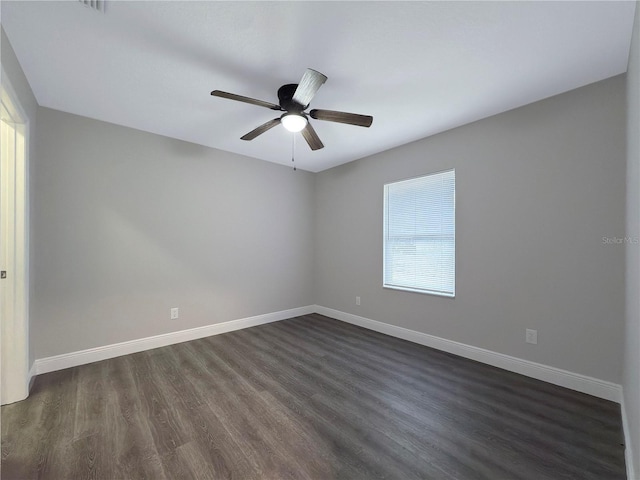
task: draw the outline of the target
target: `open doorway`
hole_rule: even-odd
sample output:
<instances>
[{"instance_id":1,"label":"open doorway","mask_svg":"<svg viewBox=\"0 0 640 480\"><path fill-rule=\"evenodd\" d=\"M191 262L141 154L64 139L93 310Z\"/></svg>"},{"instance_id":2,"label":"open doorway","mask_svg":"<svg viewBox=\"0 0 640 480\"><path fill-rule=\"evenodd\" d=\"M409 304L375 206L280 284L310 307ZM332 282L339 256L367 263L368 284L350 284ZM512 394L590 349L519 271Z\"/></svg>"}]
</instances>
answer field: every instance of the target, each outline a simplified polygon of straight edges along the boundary
<instances>
[{"instance_id":1,"label":"open doorway","mask_svg":"<svg viewBox=\"0 0 640 480\"><path fill-rule=\"evenodd\" d=\"M0 404L6 404L21 400L28 396L29 383L28 320L28 258L27 185L28 125L27 118L6 76L2 71L2 84L0 90L0 269L0 352Z\"/></svg>"}]
</instances>

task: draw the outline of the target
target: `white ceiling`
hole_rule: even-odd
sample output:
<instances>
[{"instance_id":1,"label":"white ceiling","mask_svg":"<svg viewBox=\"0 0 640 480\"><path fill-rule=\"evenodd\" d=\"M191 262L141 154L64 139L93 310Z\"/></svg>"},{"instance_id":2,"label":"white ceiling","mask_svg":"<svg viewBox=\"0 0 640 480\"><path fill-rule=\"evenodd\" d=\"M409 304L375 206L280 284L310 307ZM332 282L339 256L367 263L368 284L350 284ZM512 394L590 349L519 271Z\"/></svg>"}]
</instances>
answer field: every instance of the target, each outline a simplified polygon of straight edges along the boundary
<instances>
[{"instance_id":1,"label":"white ceiling","mask_svg":"<svg viewBox=\"0 0 640 480\"><path fill-rule=\"evenodd\" d=\"M290 166L293 135L278 126L248 143L239 137L279 114L261 107L209 96L212 89L218 89L277 103L276 90L285 83L297 83L307 66L329 76L310 107L374 115L371 129L311 120L326 148L312 153L298 133L296 140L296 165L310 171L320 171L627 71L635 1L541 2L275 2L107 1L105 14L93 11L77 1L14 2L2 0L1 21L40 105Z\"/></svg>"}]
</instances>

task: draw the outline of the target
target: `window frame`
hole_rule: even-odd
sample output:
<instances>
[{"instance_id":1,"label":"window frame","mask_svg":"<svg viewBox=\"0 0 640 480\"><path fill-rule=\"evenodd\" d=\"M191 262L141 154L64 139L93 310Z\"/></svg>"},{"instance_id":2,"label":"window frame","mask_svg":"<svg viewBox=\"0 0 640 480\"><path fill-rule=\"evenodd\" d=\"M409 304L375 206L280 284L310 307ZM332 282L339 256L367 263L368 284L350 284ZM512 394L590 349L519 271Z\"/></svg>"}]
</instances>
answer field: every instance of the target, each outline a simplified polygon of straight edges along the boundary
<instances>
[{"instance_id":1,"label":"window frame","mask_svg":"<svg viewBox=\"0 0 640 480\"><path fill-rule=\"evenodd\" d=\"M394 290L404 291L449 298L455 298L456 294L456 259L457 255L456 246L456 168L449 168L451 169L442 170L402 179L395 180L384 184L383 189L383 246L382 271L383 288ZM435 290L391 284L387 284L387 253L388 219L389 212L388 203L388 187L392 185L443 174L453 172L453 277L453 287L451 292L447 291Z\"/></svg>"}]
</instances>

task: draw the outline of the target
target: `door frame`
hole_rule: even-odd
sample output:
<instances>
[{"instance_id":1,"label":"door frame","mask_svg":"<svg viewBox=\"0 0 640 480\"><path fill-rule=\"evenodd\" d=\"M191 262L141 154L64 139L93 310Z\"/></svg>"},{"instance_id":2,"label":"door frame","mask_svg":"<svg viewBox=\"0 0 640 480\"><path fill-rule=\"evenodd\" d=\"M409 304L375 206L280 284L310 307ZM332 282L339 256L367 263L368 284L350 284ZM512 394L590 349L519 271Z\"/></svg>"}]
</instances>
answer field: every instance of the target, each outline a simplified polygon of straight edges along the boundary
<instances>
[{"instance_id":1,"label":"door frame","mask_svg":"<svg viewBox=\"0 0 640 480\"><path fill-rule=\"evenodd\" d=\"M29 201L28 183L29 136L30 130L29 119L24 110L6 73L2 67L0 81L0 99L3 109L8 111L13 129L14 149L3 141L0 163L0 257L1 269L7 271L7 278L0 280L0 343L1 347L0 362L0 403L4 404L16 402L28 397L31 378L29 367Z\"/></svg>"}]
</instances>

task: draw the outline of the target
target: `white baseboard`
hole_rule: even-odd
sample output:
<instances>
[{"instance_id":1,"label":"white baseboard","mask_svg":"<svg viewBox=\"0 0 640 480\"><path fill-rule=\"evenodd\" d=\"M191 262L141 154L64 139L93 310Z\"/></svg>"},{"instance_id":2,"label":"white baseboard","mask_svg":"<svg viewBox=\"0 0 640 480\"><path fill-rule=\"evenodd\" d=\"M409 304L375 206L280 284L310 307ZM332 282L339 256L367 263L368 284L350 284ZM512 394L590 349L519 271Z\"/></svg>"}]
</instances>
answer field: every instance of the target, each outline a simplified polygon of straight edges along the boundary
<instances>
[{"instance_id":1,"label":"white baseboard","mask_svg":"<svg viewBox=\"0 0 640 480\"><path fill-rule=\"evenodd\" d=\"M633 480L637 478L635 475L633 450L631 438L630 433L628 419L626 411L626 407L624 399L624 395L622 393L621 402L621 413L623 430L624 434L625 450L625 459L627 475L627 480Z\"/></svg>"},{"instance_id":2,"label":"white baseboard","mask_svg":"<svg viewBox=\"0 0 640 480\"><path fill-rule=\"evenodd\" d=\"M423 333L317 305L311 305L226 322L98 347L36 360L29 373L31 377L41 374L129 354L268 323L316 312L339 320L467 358L527 376L619 403L622 402L622 389L620 385L564 370Z\"/></svg>"},{"instance_id":3,"label":"white baseboard","mask_svg":"<svg viewBox=\"0 0 640 480\"><path fill-rule=\"evenodd\" d=\"M297 308L250 317L184 330L89 349L35 360L32 370L34 375L46 373L116 357L215 335L308 314L315 312L315 306L306 306Z\"/></svg>"},{"instance_id":4,"label":"white baseboard","mask_svg":"<svg viewBox=\"0 0 640 480\"><path fill-rule=\"evenodd\" d=\"M523 375L618 403L622 402L622 387L617 384L530 361L423 333L325 307L316 305L315 311L320 314L382 333L477 361Z\"/></svg>"}]
</instances>

